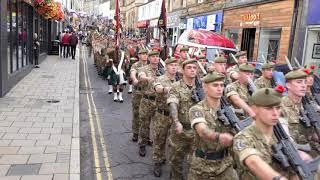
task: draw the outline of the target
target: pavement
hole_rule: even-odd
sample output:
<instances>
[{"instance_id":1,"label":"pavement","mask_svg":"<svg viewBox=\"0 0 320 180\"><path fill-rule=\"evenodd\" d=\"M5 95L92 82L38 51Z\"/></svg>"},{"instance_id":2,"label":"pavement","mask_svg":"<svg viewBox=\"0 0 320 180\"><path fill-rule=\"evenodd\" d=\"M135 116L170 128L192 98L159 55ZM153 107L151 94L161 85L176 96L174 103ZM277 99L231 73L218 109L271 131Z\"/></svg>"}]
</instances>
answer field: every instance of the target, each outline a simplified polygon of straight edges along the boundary
<instances>
[{"instance_id":1,"label":"pavement","mask_svg":"<svg viewBox=\"0 0 320 180\"><path fill-rule=\"evenodd\" d=\"M64 59L54 56L48 56L40 65L40 69L34 69L1 99L0 97L0 180L80 180L80 153L79 130L79 60Z\"/></svg>"}]
</instances>

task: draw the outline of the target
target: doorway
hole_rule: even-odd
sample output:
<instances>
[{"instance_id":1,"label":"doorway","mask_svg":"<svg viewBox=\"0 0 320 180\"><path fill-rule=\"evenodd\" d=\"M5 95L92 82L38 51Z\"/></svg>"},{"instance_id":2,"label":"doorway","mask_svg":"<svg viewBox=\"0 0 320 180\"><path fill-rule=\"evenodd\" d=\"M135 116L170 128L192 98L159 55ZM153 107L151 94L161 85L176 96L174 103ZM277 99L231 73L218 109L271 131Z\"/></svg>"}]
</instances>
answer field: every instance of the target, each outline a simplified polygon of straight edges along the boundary
<instances>
[{"instance_id":1,"label":"doorway","mask_svg":"<svg viewBox=\"0 0 320 180\"><path fill-rule=\"evenodd\" d=\"M256 32L256 28L245 28L242 33L241 50L243 51L247 51L247 57L249 61L252 61L254 49L255 37Z\"/></svg>"}]
</instances>

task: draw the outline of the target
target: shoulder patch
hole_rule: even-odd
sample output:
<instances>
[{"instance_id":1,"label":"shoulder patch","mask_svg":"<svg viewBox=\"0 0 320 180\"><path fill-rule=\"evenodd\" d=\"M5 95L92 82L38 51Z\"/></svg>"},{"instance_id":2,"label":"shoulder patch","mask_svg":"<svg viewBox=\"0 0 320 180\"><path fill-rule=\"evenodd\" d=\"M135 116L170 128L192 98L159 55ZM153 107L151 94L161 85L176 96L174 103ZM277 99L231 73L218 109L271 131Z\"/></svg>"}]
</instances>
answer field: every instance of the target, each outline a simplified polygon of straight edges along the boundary
<instances>
[{"instance_id":1,"label":"shoulder patch","mask_svg":"<svg viewBox=\"0 0 320 180\"><path fill-rule=\"evenodd\" d=\"M201 111L197 110L193 110L192 112L191 110L191 119L196 119L197 118L204 117L203 113Z\"/></svg>"},{"instance_id":2,"label":"shoulder patch","mask_svg":"<svg viewBox=\"0 0 320 180\"><path fill-rule=\"evenodd\" d=\"M242 139L236 139L236 141L234 143L234 147L237 151L241 151L246 148L246 144L245 143Z\"/></svg>"}]
</instances>

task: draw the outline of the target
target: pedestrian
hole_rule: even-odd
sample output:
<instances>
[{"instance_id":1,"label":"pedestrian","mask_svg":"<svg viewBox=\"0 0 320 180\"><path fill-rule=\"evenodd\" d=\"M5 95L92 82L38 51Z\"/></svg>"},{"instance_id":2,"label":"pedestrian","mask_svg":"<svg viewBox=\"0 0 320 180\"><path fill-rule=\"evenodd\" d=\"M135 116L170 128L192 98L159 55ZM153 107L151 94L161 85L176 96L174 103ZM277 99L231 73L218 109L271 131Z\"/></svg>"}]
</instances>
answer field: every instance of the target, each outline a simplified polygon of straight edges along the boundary
<instances>
[{"instance_id":1,"label":"pedestrian","mask_svg":"<svg viewBox=\"0 0 320 180\"><path fill-rule=\"evenodd\" d=\"M33 44L34 48L33 46L34 52L34 63L35 67L34 65L35 68L39 68L38 64L39 66L38 58L39 60L39 52L40 42L38 41L38 37L37 33L34 33L34 37Z\"/></svg>"},{"instance_id":2,"label":"pedestrian","mask_svg":"<svg viewBox=\"0 0 320 180\"><path fill-rule=\"evenodd\" d=\"M64 58L68 58L68 57L70 53L70 46L69 48L70 42L70 37L69 32L66 32L62 39L63 47L64 45L63 50L63 56Z\"/></svg>"},{"instance_id":3,"label":"pedestrian","mask_svg":"<svg viewBox=\"0 0 320 180\"><path fill-rule=\"evenodd\" d=\"M66 33L65 32L67 31L63 31L60 35L59 37L60 45L60 57L64 56L63 55L64 46L62 40L64 36Z\"/></svg>"},{"instance_id":4,"label":"pedestrian","mask_svg":"<svg viewBox=\"0 0 320 180\"><path fill-rule=\"evenodd\" d=\"M71 54L73 60L75 59L76 51L76 47L78 43L78 38L74 32L73 31L70 37Z\"/></svg>"}]
</instances>

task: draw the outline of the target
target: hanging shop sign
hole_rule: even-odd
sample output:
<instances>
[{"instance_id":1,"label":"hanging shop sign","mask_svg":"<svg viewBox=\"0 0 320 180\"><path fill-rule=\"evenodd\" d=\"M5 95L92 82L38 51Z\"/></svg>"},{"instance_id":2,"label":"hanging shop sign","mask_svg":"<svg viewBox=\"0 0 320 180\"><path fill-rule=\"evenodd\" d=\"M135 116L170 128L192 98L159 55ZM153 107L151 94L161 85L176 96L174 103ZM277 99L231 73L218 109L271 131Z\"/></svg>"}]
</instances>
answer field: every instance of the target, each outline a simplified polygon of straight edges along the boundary
<instances>
[{"instance_id":1,"label":"hanging shop sign","mask_svg":"<svg viewBox=\"0 0 320 180\"><path fill-rule=\"evenodd\" d=\"M167 26L168 28L179 27L180 22L180 18L181 14L182 11L178 11L170 13L169 12L167 19Z\"/></svg>"}]
</instances>

